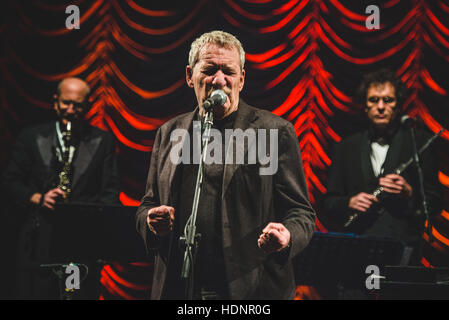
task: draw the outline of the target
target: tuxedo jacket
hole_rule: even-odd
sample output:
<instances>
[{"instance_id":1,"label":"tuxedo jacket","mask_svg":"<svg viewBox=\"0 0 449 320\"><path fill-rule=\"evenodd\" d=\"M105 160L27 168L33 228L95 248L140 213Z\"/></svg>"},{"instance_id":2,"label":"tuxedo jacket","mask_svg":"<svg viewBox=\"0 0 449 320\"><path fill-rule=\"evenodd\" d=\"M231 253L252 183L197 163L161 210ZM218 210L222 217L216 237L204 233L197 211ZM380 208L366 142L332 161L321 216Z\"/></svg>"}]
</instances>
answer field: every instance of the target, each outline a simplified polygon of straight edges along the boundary
<instances>
[{"instance_id":1,"label":"tuxedo jacket","mask_svg":"<svg viewBox=\"0 0 449 320\"><path fill-rule=\"evenodd\" d=\"M349 201L351 197L361 192L372 193L378 186L379 178L374 175L370 157L371 149L371 137L369 129L344 139L334 147L331 166L329 170L327 192L324 200L323 207L326 219L330 220L330 225L340 231L344 230L342 226L348 219L350 212L348 208ZM355 229L345 230L361 234L395 238L410 243L419 240L422 234L423 226L423 216L418 214L422 200L419 194L419 187L416 167L412 164L401 174L413 189L413 197L409 199L399 196L393 196L382 199L378 206L385 210L383 214L367 216L361 213L359 217L363 223L354 223ZM425 193L431 214L439 213L441 202L441 196L439 186L435 149L432 144L420 157L420 164L423 172ZM384 164L384 175L391 173L400 165L412 157L413 148L410 130L405 127L399 127L392 136ZM418 151L431 135L422 129L416 131L416 138Z\"/></svg>"},{"instance_id":2,"label":"tuxedo jacket","mask_svg":"<svg viewBox=\"0 0 449 320\"><path fill-rule=\"evenodd\" d=\"M17 139L12 153L10 162L3 174L2 184L4 190L17 205L28 206L30 197L35 193L45 193L54 187L57 180L58 173L55 166L56 156L55 149L57 145L56 123L53 122L24 129ZM97 203L110 203L117 204L119 191L113 135L94 127L88 126L79 141L72 163L72 186L71 201Z\"/></svg>"},{"instance_id":3,"label":"tuxedo jacket","mask_svg":"<svg viewBox=\"0 0 449 320\"><path fill-rule=\"evenodd\" d=\"M313 234L315 223L315 214L309 202L298 142L293 125L272 113L254 108L240 101L233 129L278 129L279 154L278 159L278 171L273 175L259 175L259 164L225 164L221 194L221 225L226 278L230 299L290 299L294 297L295 283L291 258L305 248ZM170 141L170 134L175 129L185 129L188 133L196 112L191 112L172 119L159 128L154 143L145 194L136 215L137 229L142 236L149 251L155 255L155 267L152 288L152 299L167 299L167 282L174 277L180 277L180 271L172 264L176 255L182 255L178 245L179 235L176 230L182 230L185 226L177 226L176 209L181 186L179 165L174 164L170 159L170 153L176 142ZM291 247L279 253L265 254L256 244L262 230L270 222L282 222L291 233ZM148 209L166 204L175 208L175 232L163 238L155 236L149 229L146 222ZM248 153L248 144L244 145L244 153Z\"/></svg>"},{"instance_id":4,"label":"tuxedo jacket","mask_svg":"<svg viewBox=\"0 0 449 320\"><path fill-rule=\"evenodd\" d=\"M11 224L16 233L8 235L10 243L17 241L17 252L11 260L15 259L16 265L14 286L14 297L24 299L57 299L58 288L54 287L55 283L47 274L43 273L30 272L30 267L34 268L41 263L48 263L53 231L52 214L48 214L48 209L42 208L38 210L30 204L30 197L35 193L44 194L57 185L59 172L56 163L56 150L57 142L56 122L53 122L24 129L18 137L10 158L9 164L4 170L1 182L2 190L9 202L9 217L13 220ZM70 202L113 204L118 204L119 188L117 174L114 140L111 134L88 125L79 140L72 162L72 191L70 197Z\"/></svg>"}]
</instances>

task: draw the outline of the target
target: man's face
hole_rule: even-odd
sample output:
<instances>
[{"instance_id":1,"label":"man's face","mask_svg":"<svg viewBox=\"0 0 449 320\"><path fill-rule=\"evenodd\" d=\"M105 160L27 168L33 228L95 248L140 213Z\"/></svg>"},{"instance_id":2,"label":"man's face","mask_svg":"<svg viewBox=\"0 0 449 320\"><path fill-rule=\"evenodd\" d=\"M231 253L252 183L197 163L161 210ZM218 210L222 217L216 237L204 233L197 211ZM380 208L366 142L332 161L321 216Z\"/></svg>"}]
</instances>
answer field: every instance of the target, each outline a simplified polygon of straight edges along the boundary
<instances>
[{"instance_id":1,"label":"man's face","mask_svg":"<svg viewBox=\"0 0 449 320\"><path fill-rule=\"evenodd\" d=\"M227 100L223 107L216 107L213 111L215 118L222 119L237 110L239 101L239 94L244 85L245 71L240 69L240 60L239 53L237 48L227 48L214 44L206 44L200 49L199 54L198 61L193 69L189 66L186 67L186 78L188 86L193 88L200 108L204 102L214 90L219 89L223 90L227 95Z\"/></svg>"},{"instance_id":2,"label":"man's face","mask_svg":"<svg viewBox=\"0 0 449 320\"><path fill-rule=\"evenodd\" d=\"M365 111L369 119L376 129L380 130L384 130L389 127L392 121L396 118L398 111L396 106L397 102L394 86L389 82L379 84L373 84L368 88L366 98L366 106Z\"/></svg>"},{"instance_id":3,"label":"man's face","mask_svg":"<svg viewBox=\"0 0 449 320\"><path fill-rule=\"evenodd\" d=\"M84 82L78 79L68 79L63 82L60 88L60 92L59 96L55 94L55 99L54 108L61 122L66 126L68 121L77 121L81 120L84 115L85 110L86 106L87 92L86 87Z\"/></svg>"}]
</instances>

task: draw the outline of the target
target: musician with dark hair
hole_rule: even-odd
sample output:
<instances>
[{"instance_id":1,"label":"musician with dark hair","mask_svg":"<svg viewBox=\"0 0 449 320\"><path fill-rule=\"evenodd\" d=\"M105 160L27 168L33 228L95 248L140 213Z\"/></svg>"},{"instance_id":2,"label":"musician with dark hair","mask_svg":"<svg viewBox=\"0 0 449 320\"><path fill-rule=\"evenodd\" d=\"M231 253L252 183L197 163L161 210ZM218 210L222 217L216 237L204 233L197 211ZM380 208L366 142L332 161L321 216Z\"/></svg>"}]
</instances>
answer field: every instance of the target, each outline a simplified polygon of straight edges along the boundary
<instances>
[{"instance_id":1,"label":"musician with dark hair","mask_svg":"<svg viewBox=\"0 0 449 320\"><path fill-rule=\"evenodd\" d=\"M334 223L337 230L353 232L357 234L370 235L399 239L409 246L415 249L410 263L417 264L420 259L419 244L423 231L424 224L418 178L416 168L412 165L400 175L394 172L398 166L411 158L413 148L410 129L400 124L403 103L407 96L406 87L394 73L387 68L365 75L358 91L369 126L366 129L344 139L336 145L333 151L332 164L329 170L327 192L323 205L325 217ZM419 156L424 178L424 189L431 215L439 212L441 198L438 181L435 148L432 146ZM416 129L416 142L418 149L429 139L430 133L421 128ZM357 219L350 221L356 212ZM376 189L383 192L373 194Z\"/></svg>"}]
</instances>

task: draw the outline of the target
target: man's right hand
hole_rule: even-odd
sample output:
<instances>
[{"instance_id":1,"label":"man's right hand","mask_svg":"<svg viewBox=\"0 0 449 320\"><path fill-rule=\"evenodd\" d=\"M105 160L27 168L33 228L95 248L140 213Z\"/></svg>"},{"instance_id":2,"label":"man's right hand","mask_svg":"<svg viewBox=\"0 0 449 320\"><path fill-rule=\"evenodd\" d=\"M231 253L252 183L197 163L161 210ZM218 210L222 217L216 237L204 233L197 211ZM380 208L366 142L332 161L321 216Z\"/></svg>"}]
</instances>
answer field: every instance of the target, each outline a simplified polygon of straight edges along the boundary
<instances>
[{"instance_id":1,"label":"man's right hand","mask_svg":"<svg viewBox=\"0 0 449 320\"><path fill-rule=\"evenodd\" d=\"M147 224L149 228L155 235L160 236L164 236L170 233L173 229L174 214L175 210L173 207L162 205L163 206L156 207L149 210L147 216Z\"/></svg>"},{"instance_id":2,"label":"man's right hand","mask_svg":"<svg viewBox=\"0 0 449 320\"><path fill-rule=\"evenodd\" d=\"M371 194L370 194L362 192L350 198L349 203L349 208L358 211L362 212L366 212L372 205L373 203L378 202L377 198Z\"/></svg>"}]
</instances>

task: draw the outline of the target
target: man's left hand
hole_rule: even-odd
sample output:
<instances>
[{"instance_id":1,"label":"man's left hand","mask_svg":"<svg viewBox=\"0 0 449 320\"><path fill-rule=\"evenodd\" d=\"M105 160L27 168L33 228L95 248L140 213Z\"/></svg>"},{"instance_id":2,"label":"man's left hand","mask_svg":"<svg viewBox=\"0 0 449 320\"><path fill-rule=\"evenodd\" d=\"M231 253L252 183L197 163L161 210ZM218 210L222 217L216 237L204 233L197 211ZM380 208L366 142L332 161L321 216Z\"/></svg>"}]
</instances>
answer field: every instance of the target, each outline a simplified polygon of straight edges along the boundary
<instances>
[{"instance_id":1,"label":"man's left hand","mask_svg":"<svg viewBox=\"0 0 449 320\"><path fill-rule=\"evenodd\" d=\"M267 253L278 252L289 246L291 236L289 231L283 224L271 222L264 228L258 240L258 244L259 248L263 249Z\"/></svg>"},{"instance_id":2,"label":"man's left hand","mask_svg":"<svg viewBox=\"0 0 449 320\"><path fill-rule=\"evenodd\" d=\"M411 197L413 193L413 190L409 183L401 176L397 174L389 174L379 179L379 185L384 188L385 192L394 194L403 195L409 197Z\"/></svg>"}]
</instances>

